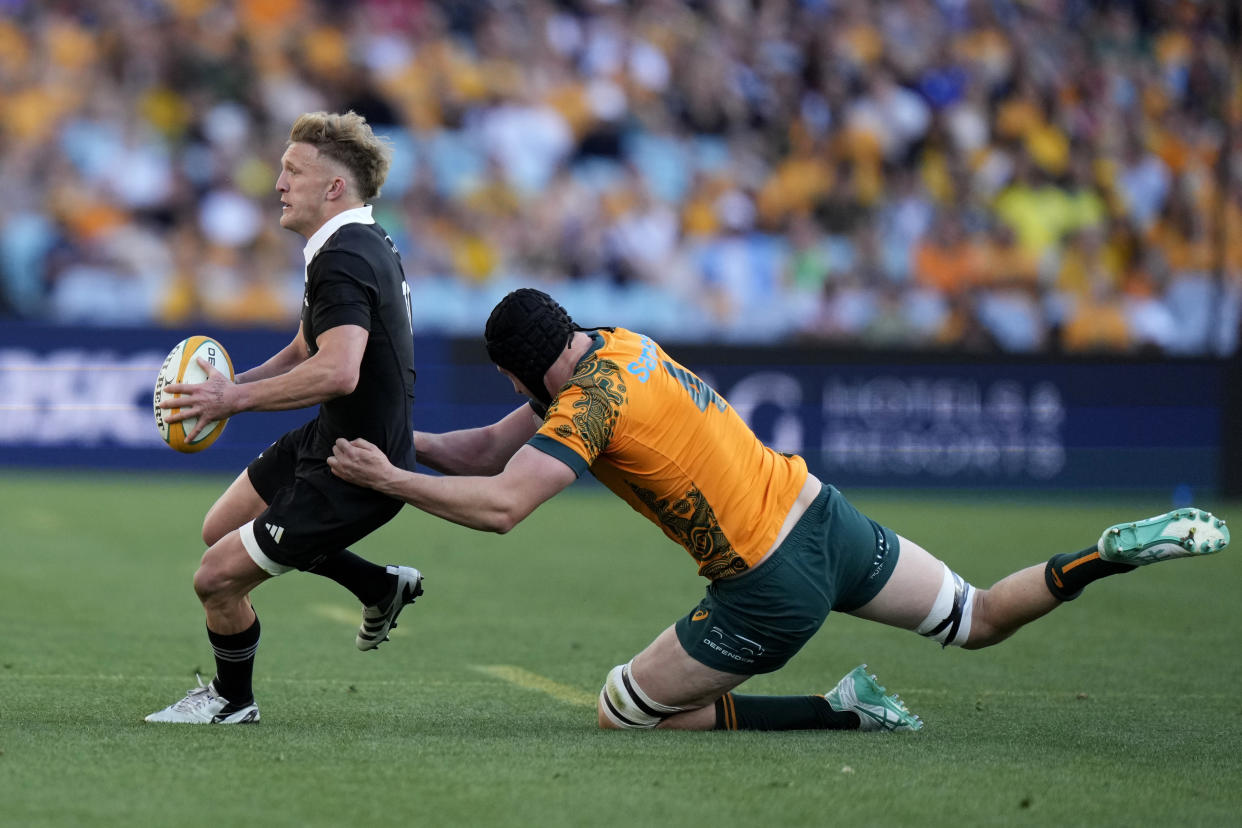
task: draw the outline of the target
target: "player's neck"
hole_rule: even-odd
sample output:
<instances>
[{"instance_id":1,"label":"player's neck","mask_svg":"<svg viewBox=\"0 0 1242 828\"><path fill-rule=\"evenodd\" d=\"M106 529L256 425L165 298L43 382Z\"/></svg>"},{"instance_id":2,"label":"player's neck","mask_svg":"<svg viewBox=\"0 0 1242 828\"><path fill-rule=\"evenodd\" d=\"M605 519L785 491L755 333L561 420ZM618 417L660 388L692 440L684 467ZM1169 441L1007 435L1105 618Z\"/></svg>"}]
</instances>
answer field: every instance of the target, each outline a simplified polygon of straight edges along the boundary
<instances>
[{"instance_id":1,"label":"player's neck","mask_svg":"<svg viewBox=\"0 0 1242 828\"><path fill-rule=\"evenodd\" d=\"M321 219L317 225L304 234L304 238L308 241L326 225L339 215L348 211L366 206L365 202L358 201L344 204L339 204L333 201L331 206L326 208L321 215Z\"/></svg>"},{"instance_id":2,"label":"player's neck","mask_svg":"<svg viewBox=\"0 0 1242 828\"><path fill-rule=\"evenodd\" d=\"M571 339L567 347L549 369L545 376L554 389L559 389L572 377L578 363L587 352L591 344L589 335L581 331L576 331Z\"/></svg>"}]
</instances>

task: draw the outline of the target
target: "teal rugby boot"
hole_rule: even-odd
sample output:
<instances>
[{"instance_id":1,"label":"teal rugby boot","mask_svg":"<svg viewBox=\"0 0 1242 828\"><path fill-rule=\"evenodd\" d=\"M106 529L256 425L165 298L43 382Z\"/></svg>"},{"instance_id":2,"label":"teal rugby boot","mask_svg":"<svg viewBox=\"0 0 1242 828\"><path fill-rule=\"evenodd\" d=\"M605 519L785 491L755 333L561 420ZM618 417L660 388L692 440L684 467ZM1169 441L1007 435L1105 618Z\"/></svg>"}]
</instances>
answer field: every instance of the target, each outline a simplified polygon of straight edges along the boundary
<instances>
[{"instance_id":1,"label":"teal rugby boot","mask_svg":"<svg viewBox=\"0 0 1242 828\"><path fill-rule=\"evenodd\" d=\"M1115 525L1105 530L1098 542L1097 547L1101 559L1116 563L1143 565L1174 558L1206 555L1221 551L1229 544L1230 535L1224 521L1198 508L1183 508L1143 520Z\"/></svg>"},{"instance_id":2,"label":"teal rugby boot","mask_svg":"<svg viewBox=\"0 0 1242 828\"><path fill-rule=\"evenodd\" d=\"M830 691L823 696L836 712L853 711L859 716L861 731L919 731L923 726L923 721L918 716L911 713L896 694L886 695L885 688L879 684L875 676L867 673L865 663L851 671Z\"/></svg>"}]
</instances>

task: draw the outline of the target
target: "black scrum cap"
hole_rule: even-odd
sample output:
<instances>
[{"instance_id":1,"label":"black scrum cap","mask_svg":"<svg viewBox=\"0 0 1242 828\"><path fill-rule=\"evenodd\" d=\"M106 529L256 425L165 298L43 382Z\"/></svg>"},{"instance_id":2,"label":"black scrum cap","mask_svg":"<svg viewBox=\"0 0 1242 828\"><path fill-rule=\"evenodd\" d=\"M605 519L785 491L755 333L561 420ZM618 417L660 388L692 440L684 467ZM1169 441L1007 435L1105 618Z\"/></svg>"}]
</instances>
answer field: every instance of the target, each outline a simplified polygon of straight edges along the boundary
<instances>
[{"instance_id":1,"label":"black scrum cap","mask_svg":"<svg viewBox=\"0 0 1242 828\"><path fill-rule=\"evenodd\" d=\"M544 375L565 349L577 327L564 308L547 294L533 288L521 288L510 293L496 305L488 319L485 329L485 341L489 358L497 365L513 374L545 407L551 403L551 396L544 383Z\"/></svg>"}]
</instances>

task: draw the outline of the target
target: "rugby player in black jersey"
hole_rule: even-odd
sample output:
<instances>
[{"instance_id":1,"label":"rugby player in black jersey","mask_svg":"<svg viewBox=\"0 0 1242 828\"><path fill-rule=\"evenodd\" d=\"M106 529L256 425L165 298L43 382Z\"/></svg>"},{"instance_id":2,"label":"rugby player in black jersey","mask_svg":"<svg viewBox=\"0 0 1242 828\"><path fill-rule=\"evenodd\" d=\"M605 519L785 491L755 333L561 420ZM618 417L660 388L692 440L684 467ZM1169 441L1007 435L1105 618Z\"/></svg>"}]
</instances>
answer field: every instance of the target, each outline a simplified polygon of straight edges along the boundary
<instances>
[{"instance_id":1,"label":"rugby player in black jersey","mask_svg":"<svg viewBox=\"0 0 1242 828\"><path fill-rule=\"evenodd\" d=\"M253 665L261 628L248 594L266 579L297 569L333 579L355 594L363 605L363 622L355 641L359 649L371 650L385 640L403 607L422 593L420 572L411 567L375 565L346 549L398 514L402 502L336 478L325 463L337 438L363 437L378 446L393 465L413 470L412 403L415 377L409 292L398 253L383 229L374 222L369 201L378 195L389 168L389 150L360 115L307 113L294 122L276 186L282 207L280 225L305 237L306 278L300 327L292 342L264 363L238 375L234 381L204 364L209 379L198 385L169 385L179 411L167 418L172 422L198 417L191 441L204 424L245 411L268 411L320 406L316 417L278 439L244 470L209 510L201 533L208 548L194 577L194 588L203 606L216 664L216 676L167 708L145 717L150 722L246 724L260 720L252 689Z\"/></svg>"}]
</instances>

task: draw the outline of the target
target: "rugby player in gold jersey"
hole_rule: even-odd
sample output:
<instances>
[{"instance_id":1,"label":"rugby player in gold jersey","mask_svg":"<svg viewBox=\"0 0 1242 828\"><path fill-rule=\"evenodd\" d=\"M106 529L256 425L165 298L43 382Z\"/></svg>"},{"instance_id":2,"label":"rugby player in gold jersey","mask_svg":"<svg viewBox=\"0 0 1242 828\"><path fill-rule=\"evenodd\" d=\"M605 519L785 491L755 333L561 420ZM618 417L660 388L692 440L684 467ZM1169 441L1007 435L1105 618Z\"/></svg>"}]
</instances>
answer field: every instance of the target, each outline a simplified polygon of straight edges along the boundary
<instances>
[{"instance_id":1,"label":"rugby player in gold jersey","mask_svg":"<svg viewBox=\"0 0 1242 828\"><path fill-rule=\"evenodd\" d=\"M997 643L1079 594L1089 582L1159 560L1218 551L1229 542L1223 521L1194 508L1107 528L1098 542L1083 551L1065 553L1007 576L988 589L976 589L929 552L857 511L837 489L815 478L801 457L778 452L763 444L724 398L645 335L618 328L583 329L552 298L537 290L521 288L495 307L484 331L489 357L529 402L492 425L440 434L414 433L418 459L447 476L425 475L396 468L366 440L337 440L329 465L336 474L473 529L504 533L587 471L686 550L708 584L705 597L627 663L610 670L598 699L598 723L605 728L918 730L923 723L860 666L824 694L752 696L732 692L750 676L778 670L816 633L832 609L918 632L942 644L977 649Z\"/></svg>"}]
</instances>

